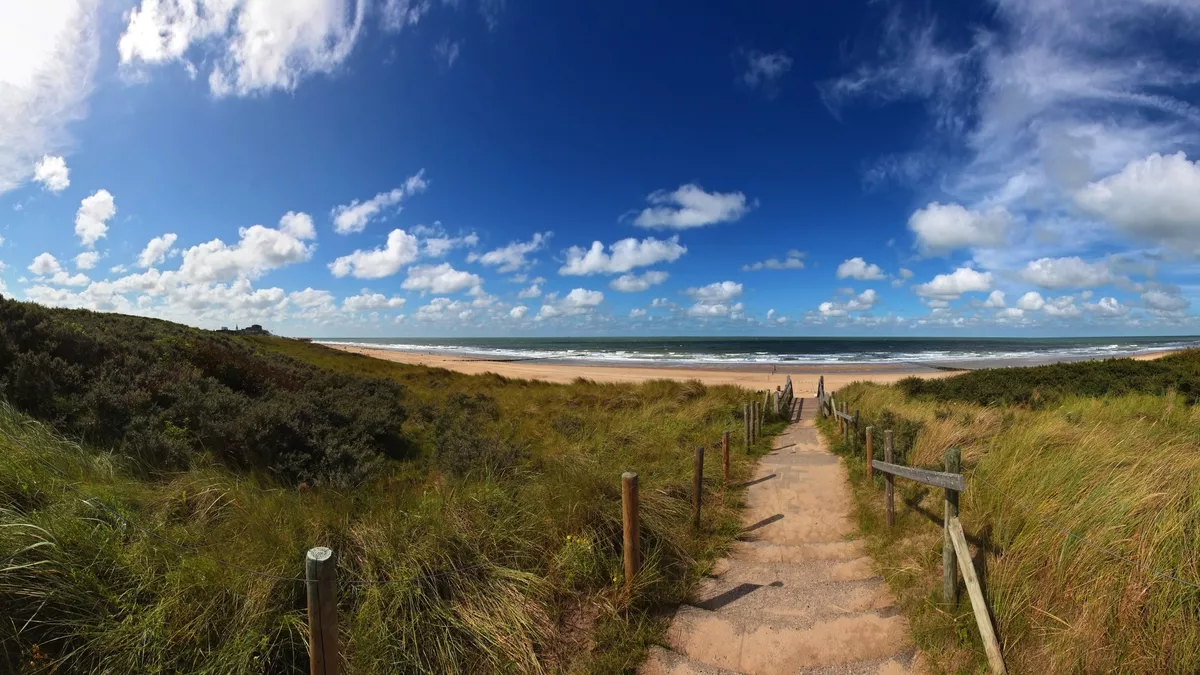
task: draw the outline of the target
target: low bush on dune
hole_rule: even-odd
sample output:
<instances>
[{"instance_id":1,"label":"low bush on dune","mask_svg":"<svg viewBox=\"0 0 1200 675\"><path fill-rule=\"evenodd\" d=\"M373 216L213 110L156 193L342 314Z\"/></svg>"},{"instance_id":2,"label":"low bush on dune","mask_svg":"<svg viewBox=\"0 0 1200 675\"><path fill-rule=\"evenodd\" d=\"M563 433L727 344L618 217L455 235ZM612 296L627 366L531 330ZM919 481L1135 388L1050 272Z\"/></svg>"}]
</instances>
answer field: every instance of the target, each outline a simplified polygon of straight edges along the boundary
<instances>
[{"instance_id":1,"label":"low bush on dune","mask_svg":"<svg viewBox=\"0 0 1200 675\"><path fill-rule=\"evenodd\" d=\"M195 330L162 321L73 310L53 310L0 298L0 394L18 409L88 443L137 458L140 466L155 470L184 470L201 455L211 455L231 467L268 470L286 483L355 485L378 471L383 457L402 458L410 451L400 431L406 414L403 387L389 380L351 377L258 351L235 337Z\"/></svg>"},{"instance_id":2,"label":"low bush on dune","mask_svg":"<svg viewBox=\"0 0 1200 675\"><path fill-rule=\"evenodd\" d=\"M1128 358L1026 367L985 369L940 379L906 378L896 385L909 396L945 401L961 401L985 406L1012 404L1039 407L1054 406L1065 396L1099 396L1144 393L1164 394L1168 391L1175 391L1189 403L1195 403L1200 396L1200 349L1192 349L1153 360L1143 361Z\"/></svg>"},{"instance_id":3,"label":"low bush on dune","mask_svg":"<svg viewBox=\"0 0 1200 675\"><path fill-rule=\"evenodd\" d=\"M40 308L0 300L0 389L10 401L0 406L0 672L152 672L299 673L308 671L302 556L309 547L323 544L336 550L345 673L627 673L665 628L665 609L681 601L700 573L739 532L740 491L721 487L720 453L707 453L703 531L690 528L691 462L696 445L716 445L723 431L738 430L748 391L693 383L599 384L584 381L563 385L457 373L382 361L293 340L213 334L149 319ZM620 473L629 469L640 473L643 568L629 596L622 573ZM732 455L733 480L746 480L755 451Z\"/></svg>"},{"instance_id":4,"label":"low bush on dune","mask_svg":"<svg viewBox=\"0 0 1200 675\"><path fill-rule=\"evenodd\" d=\"M837 392L837 399L861 409L865 424L897 429L897 451L905 464L941 470L946 448L960 447L968 486L961 499L962 518L1011 672L1200 672L1200 504L1193 495L1200 472L1200 409L1168 385L1190 382L1200 353L1189 352L1147 363L1119 360L1043 368L982 371L914 387L911 382L896 386L856 384ZM979 670L986 664L965 594L955 609L941 605L942 491L897 478L895 528L887 528L880 500L882 477L868 485L861 458L847 461L855 488L857 518L868 535L869 546L910 618L920 645L946 673ZM1033 399L1032 391L1051 393ZM882 456L876 434L876 457Z\"/></svg>"}]
</instances>

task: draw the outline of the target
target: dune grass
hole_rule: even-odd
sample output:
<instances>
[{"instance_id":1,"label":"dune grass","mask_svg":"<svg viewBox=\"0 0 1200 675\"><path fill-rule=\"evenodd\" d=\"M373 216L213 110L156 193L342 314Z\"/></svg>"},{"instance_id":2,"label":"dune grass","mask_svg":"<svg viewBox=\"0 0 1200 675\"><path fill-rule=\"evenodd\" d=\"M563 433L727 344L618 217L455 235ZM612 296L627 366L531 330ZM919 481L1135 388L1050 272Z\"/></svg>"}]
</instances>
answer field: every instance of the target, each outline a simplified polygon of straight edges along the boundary
<instances>
[{"instance_id":1,"label":"dune grass","mask_svg":"<svg viewBox=\"0 0 1200 675\"><path fill-rule=\"evenodd\" d=\"M216 447L192 456L185 468L156 471L116 449L76 443L7 404L0 404L0 671L46 673L156 672L285 673L308 671L302 557L310 546L330 545L338 557L341 642L347 673L630 672L665 629L667 610L683 600L690 586L738 533L742 493L721 485L720 452L707 452L703 530L694 534L689 526L692 456L697 444L717 449L722 431L741 430L741 406L752 394L737 388L668 381L632 385L579 382L563 385L474 376L374 360L310 344L271 338L236 338L253 352L301 362L342 376L390 380L403 386L405 414L399 428L410 451L352 486L281 482L274 473L231 465ZM630 597L621 566L620 473L629 470L640 473L644 566ZM761 447L745 452L738 443L733 454L732 477L744 481Z\"/></svg>"},{"instance_id":2,"label":"dune grass","mask_svg":"<svg viewBox=\"0 0 1200 675\"><path fill-rule=\"evenodd\" d=\"M1200 501L1194 496L1200 470L1200 411L1171 389L1164 394L1078 395L1065 386L1049 401L1034 406L998 405L987 407L936 395L908 396L903 387L854 384L836 393L839 400L863 409L864 426L899 429L897 453L905 464L941 469L946 448L960 447L968 486L962 497L961 514L996 622L1010 672L1095 673L1200 672ZM855 492L857 515L873 554L913 624L915 638L945 672L975 672L986 664L965 594L958 608L941 605L942 492L897 478L897 526L889 530L883 522L881 478L866 484L863 456L846 456ZM1011 370L989 376L990 383L1001 373L1030 387L1025 371ZM1103 374L1103 363L1084 366L1088 382ZM1128 361L1109 362L1115 374L1126 371ZM1195 353L1177 359L1185 368L1195 360Z\"/></svg>"}]
</instances>

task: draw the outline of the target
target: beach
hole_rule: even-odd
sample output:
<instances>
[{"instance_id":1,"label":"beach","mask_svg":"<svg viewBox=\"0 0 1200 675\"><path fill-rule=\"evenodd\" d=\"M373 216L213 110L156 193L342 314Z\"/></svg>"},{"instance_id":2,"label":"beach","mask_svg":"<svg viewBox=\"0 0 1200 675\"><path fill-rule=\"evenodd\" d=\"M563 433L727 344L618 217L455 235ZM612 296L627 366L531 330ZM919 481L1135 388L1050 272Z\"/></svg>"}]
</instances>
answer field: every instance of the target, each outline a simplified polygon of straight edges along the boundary
<instances>
[{"instance_id":1,"label":"beach","mask_svg":"<svg viewBox=\"0 0 1200 675\"><path fill-rule=\"evenodd\" d=\"M835 364L787 365L774 367L767 365L735 365L707 367L689 366L660 367L635 365L609 365L487 359L464 356L324 343L329 347L376 358L414 365L443 368L467 374L495 373L507 377L567 384L579 377L598 382L642 382L655 379L698 380L708 385L735 385L757 390L781 387L790 375L796 393L810 395L816 392L818 380L823 376L827 390L836 390L854 381L871 381L885 385L910 376L926 378L950 376L962 371L912 364ZM1138 360L1152 360L1177 351L1171 350L1132 356Z\"/></svg>"}]
</instances>

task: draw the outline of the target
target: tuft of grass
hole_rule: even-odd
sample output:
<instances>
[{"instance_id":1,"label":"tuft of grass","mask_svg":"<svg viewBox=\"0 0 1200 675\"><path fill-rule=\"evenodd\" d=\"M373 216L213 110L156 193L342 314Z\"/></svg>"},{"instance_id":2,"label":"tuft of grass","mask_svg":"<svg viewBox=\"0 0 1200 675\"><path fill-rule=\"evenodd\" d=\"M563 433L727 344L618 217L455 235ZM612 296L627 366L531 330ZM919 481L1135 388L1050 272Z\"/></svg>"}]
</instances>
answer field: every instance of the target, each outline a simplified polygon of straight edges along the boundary
<instances>
[{"instance_id":1,"label":"tuft of grass","mask_svg":"<svg viewBox=\"0 0 1200 675\"><path fill-rule=\"evenodd\" d=\"M838 398L859 407L878 431L891 425L918 431L902 446L906 464L941 470L946 448L960 447L968 486L961 498L961 516L1011 672L1200 672L1200 504L1193 487L1200 474L1200 410L1174 391L1094 396L1064 392L1031 406L979 404L906 393L906 387L854 384L838 392ZM979 671L986 663L964 592L957 608L941 604L942 492L897 478L897 525L889 530L883 522L881 479L866 484L863 457L847 457L856 500L856 514L870 549L912 623L917 643L947 672ZM1097 365L1072 364L1088 374L1097 372ZM1107 362L1120 374L1127 364Z\"/></svg>"},{"instance_id":2,"label":"tuft of grass","mask_svg":"<svg viewBox=\"0 0 1200 675\"><path fill-rule=\"evenodd\" d=\"M74 443L52 428L0 402L0 672L160 672L299 673L308 669L302 557L310 546L329 545L338 557L340 629L346 673L632 672L650 645L662 639L667 615L738 533L743 493L722 487L720 452L706 452L704 527L698 534L690 530L690 486L694 447L718 448L722 431L740 430L744 389L662 381L633 385L584 382L561 385L455 373L376 360L315 345L276 338L236 338L241 351L323 370L335 376L401 384L406 414L396 420L408 451L351 489L327 484L291 485L268 473L199 454L187 467L164 474L115 448ZM626 592L621 563L620 473L630 470L640 473L643 565L632 596ZM732 480L745 482L779 422L750 453L734 446Z\"/></svg>"}]
</instances>

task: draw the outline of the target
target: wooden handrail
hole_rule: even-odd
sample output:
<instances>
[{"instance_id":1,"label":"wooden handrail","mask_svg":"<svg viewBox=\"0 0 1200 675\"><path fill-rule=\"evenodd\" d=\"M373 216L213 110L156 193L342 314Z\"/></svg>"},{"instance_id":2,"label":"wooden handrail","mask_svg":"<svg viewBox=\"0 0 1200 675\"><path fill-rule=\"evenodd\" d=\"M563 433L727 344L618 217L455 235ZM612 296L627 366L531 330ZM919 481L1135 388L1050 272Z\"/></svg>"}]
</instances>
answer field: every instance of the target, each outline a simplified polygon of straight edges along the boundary
<instances>
[{"instance_id":1,"label":"wooden handrail","mask_svg":"<svg viewBox=\"0 0 1200 675\"><path fill-rule=\"evenodd\" d=\"M965 478L960 474L934 471L904 466L877 460L873 460L872 465L875 470L913 480L920 483L961 492L966 489Z\"/></svg>"},{"instance_id":2,"label":"wooden handrail","mask_svg":"<svg viewBox=\"0 0 1200 675\"><path fill-rule=\"evenodd\" d=\"M962 572L978 628L982 638L991 671L997 675L1006 675L1007 671L1001 652L999 643L992 624L991 616L982 593L982 589L975 572L966 539L959 519L955 517L948 520L947 530L957 554L958 566Z\"/></svg>"}]
</instances>

